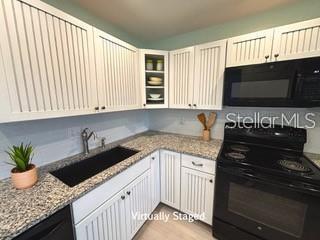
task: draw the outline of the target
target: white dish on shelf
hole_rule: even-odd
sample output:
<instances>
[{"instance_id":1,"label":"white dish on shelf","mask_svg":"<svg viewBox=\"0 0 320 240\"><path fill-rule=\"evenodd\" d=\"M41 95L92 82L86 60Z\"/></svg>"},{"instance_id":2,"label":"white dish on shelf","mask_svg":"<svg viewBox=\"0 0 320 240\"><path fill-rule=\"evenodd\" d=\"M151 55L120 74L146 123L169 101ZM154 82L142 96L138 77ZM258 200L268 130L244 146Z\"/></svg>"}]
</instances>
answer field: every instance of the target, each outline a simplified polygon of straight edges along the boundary
<instances>
[{"instance_id":1,"label":"white dish on shelf","mask_svg":"<svg viewBox=\"0 0 320 240\"><path fill-rule=\"evenodd\" d=\"M152 99L159 99L161 96L161 94L149 94Z\"/></svg>"},{"instance_id":2,"label":"white dish on shelf","mask_svg":"<svg viewBox=\"0 0 320 240\"><path fill-rule=\"evenodd\" d=\"M156 77L149 77L149 81L156 82L161 82L164 80L162 78Z\"/></svg>"},{"instance_id":3,"label":"white dish on shelf","mask_svg":"<svg viewBox=\"0 0 320 240\"><path fill-rule=\"evenodd\" d=\"M163 98L147 98L147 100L152 101L162 101L165 99Z\"/></svg>"},{"instance_id":4,"label":"white dish on shelf","mask_svg":"<svg viewBox=\"0 0 320 240\"><path fill-rule=\"evenodd\" d=\"M157 86L162 85L162 82L160 82L148 81L149 86L150 85Z\"/></svg>"}]
</instances>

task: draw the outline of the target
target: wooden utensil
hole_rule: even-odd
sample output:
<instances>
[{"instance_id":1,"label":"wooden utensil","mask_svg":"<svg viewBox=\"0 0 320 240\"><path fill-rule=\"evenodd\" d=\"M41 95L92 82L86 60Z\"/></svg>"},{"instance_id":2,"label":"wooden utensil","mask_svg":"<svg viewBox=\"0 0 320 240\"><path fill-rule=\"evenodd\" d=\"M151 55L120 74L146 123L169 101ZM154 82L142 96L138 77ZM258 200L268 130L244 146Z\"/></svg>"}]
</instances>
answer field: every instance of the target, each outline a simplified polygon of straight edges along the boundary
<instances>
[{"instance_id":1,"label":"wooden utensil","mask_svg":"<svg viewBox=\"0 0 320 240\"><path fill-rule=\"evenodd\" d=\"M208 121L206 125L208 130L210 130L215 123L216 122L217 114L215 112L211 112L208 118Z\"/></svg>"},{"instance_id":2,"label":"wooden utensil","mask_svg":"<svg viewBox=\"0 0 320 240\"><path fill-rule=\"evenodd\" d=\"M204 113L199 114L197 115L198 119L202 124L205 130L207 129L206 122L206 117Z\"/></svg>"}]
</instances>

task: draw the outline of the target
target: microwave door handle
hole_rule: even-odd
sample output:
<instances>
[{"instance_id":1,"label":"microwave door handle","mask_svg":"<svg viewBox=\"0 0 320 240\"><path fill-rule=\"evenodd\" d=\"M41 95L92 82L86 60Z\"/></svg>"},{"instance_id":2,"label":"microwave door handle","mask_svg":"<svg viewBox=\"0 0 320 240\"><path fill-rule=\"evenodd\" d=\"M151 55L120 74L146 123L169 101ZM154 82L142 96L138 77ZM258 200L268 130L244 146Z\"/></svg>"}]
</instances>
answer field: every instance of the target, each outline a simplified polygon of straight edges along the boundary
<instances>
[{"instance_id":1,"label":"microwave door handle","mask_svg":"<svg viewBox=\"0 0 320 240\"><path fill-rule=\"evenodd\" d=\"M297 95L299 95L299 91L300 92L298 88L299 88L300 83L298 82L300 82L298 70L297 68L294 72L294 73L292 77L292 83L290 87L290 93L289 98L293 99L296 98Z\"/></svg>"},{"instance_id":2,"label":"microwave door handle","mask_svg":"<svg viewBox=\"0 0 320 240\"><path fill-rule=\"evenodd\" d=\"M299 69L300 68L296 69L295 74L295 84L294 88L295 90L294 92L295 96L293 97L298 97L298 99L301 95L303 86L303 79L301 79L302 75L299 70Z\"/></svg>"}]
</instances>

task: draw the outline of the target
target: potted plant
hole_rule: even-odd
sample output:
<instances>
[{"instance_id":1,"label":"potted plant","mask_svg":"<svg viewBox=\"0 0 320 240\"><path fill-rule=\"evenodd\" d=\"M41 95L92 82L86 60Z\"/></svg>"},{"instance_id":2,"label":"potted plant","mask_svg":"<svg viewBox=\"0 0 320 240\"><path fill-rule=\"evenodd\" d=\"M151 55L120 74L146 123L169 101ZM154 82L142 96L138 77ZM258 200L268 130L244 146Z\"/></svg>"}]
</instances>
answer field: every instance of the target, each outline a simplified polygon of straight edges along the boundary
<instances>
[{"instance_id":1,"label":"potted plant","mask_svg":"<svg viewBox=\"0 0 320 240\"><path fill-rule=\"evenodd\" d=\"M14 166L14 167L11 171L11 179L13 184L15 188L20 189L24 189L32 187L37 181L38 177L37 174L37 170L35 165L31 163L33 157L33 153L34 149L31 143L25 145L21 142L20 146L14 146L7 151L6 152L9 156L12 162L8 163L9 164Z\"/></svg>"}]
</instances>

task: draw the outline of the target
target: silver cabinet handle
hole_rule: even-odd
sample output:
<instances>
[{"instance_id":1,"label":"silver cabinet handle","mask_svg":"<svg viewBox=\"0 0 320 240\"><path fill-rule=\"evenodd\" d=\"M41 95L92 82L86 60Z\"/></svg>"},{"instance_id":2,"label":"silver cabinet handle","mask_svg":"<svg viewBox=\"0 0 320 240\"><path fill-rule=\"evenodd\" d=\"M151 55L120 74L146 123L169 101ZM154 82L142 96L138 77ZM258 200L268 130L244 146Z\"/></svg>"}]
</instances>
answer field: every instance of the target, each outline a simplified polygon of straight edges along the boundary
<instances>
[{"instance_id":1,"label":"silver cabinet handle","mask_svg":"<svg viewBox=\"0 0 320 240\"><path fill-rule=\"evenodd\" d=\"M192 163L194 166L201 167L203 167L203 164L201 163L195 163L193 160Z\"/></svg>"}]
</instances>

